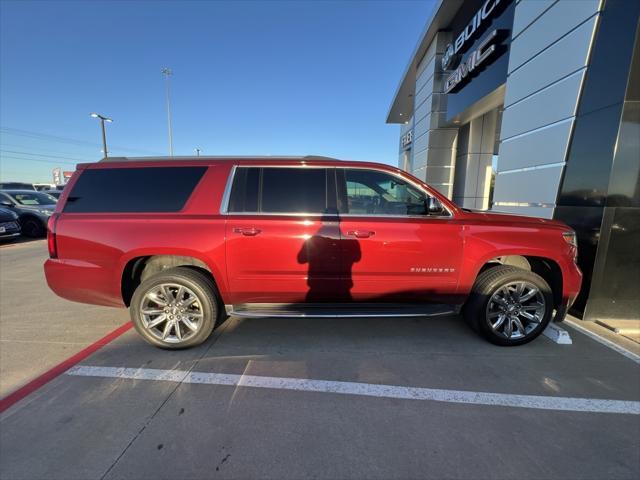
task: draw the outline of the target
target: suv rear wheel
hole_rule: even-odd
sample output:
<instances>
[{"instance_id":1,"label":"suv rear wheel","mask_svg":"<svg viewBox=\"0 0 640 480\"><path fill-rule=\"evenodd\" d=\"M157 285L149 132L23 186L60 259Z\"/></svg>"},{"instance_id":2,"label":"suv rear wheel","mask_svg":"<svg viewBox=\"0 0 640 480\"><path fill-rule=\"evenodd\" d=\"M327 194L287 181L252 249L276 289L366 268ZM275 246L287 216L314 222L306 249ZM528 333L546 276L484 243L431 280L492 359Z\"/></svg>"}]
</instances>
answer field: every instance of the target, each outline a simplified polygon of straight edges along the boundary
<instances>
[{"instance_id":1,"label":"suv rear wheel","mask_svg":"<svg viewBox=\"0 0 640 480\"><path fill-rule=\"evenodd\" d=\"M135 291L131 301L130 312L133 324L142 337L150 344L167 349L176 349L194 346L202 343L209 337L216 323L220 310L217 293L212 280L206 275L196 270L184 267L168 269L150 277L139 285Z\"/></svg>"},{"instance_id":2,"label":"suv rear wheel","mask_svg":"<svg viewBox=\"0 0 640 480\"><path fill-rule=\"evenodd\" d=\"M479 275L475 283L468 301L463 309L463 313L468 323L492 343L504 346L515 346L530 342L542 333L550 321L553 307L553 297L551 289L546 281L535 273L515 267L501 265L490 269Z\"/></svg>"}]
</instances>

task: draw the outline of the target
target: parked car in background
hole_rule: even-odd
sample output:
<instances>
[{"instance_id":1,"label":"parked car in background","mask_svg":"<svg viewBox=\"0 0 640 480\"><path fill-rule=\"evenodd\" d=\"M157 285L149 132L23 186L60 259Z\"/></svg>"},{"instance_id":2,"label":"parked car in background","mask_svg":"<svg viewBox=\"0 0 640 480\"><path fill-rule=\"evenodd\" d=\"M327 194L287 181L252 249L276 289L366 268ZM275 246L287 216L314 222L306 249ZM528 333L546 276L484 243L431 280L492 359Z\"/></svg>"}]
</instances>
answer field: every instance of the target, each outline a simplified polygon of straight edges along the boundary
<instances>
[{"instance_id":1,"label":"parked car in background","mask_svg":"<svg viewBox=\"0 0 640 480\"><path fill-rule=\"evenodd\" d=\"M35 191L36 189L33 184L29 183L19 182L0 182L0 190L33 190Z\"/></svg>"},{"instance_id":2,"label":"parked car in background","mask_svg":"<svg viewBox=\"0 0 640 480\"><path fill-rule=\"evenodd\" d=\"M460 308L470 325L491 342L501 345L522 345L539 336L551 320L561 321L580 290L582 276L577 264L576 233L560 221L462 209L427 184L405 172L387 165L313 157L283 158L196 158L110 158L102 162L79 165L49 224L49 258L45 265L46 281L57 295L79 302L129 308L136 330L150 343L165 348L180 348L201 344L226 315L253 317L358 317L450 314Z\"/></svg>"},{"instance_id":3,"label":"parked car in background","mask_svg":"<svg viewBox=\"0 0 640 480\"><path fill-rule=\"evenodd\" d=\"M52 183L34 183L33 186L35 190L40 191L47 191L53 189L55 189L56 185Z\"/></svg>"},{"instance_id":4,"label":"parked car in background","mask_svg":"<svg viewBox=\"0 0 640 480\"><path fill-rule=\"evenodd\" d=\"M52 196L57 199L59 199L63 192L62 189L55 189L51 190L43 190L42 192Z\"/></svg>"},{"instance_id":5,"label":"parked car in background","mask_svg":"<svg viewBox=\"0 0 640 480\"><path fill-rule=\"evenodd\" d=\"M50 195L42 192L38 192L34 190L0 190L0 206L10 209L18 215L23 235L31 237L41 237L46 235L47 221L55 209L57 199Z\"/></svg>"},{"instance_id":6,"label":"parked car in background","mask_svg":"<svg viewBox=\"0 0 640 480\"><path fill-rule=\"evenodd\" d=\"M0 241L12 240L21 235L21 229L17 214L8 208L0 207Z\"/></svg>"}]
</instances>

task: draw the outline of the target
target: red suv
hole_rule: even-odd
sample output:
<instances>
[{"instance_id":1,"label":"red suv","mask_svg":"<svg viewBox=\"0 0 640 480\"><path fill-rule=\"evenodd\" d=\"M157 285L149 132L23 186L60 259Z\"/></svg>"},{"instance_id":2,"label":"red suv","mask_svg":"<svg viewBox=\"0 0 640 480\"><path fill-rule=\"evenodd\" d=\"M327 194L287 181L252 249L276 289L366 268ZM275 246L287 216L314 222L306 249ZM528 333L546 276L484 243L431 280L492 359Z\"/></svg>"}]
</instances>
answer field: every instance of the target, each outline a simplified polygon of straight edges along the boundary
<instances>
[{"instance_id":1,"label":"red suv","mask_svg":"<svg viewBox=\"0 0 640 480\"><path fill-rule=\"evenodd\" d=\"M576 234L564 224L552 220L466 210L455 205L426 184L403 171L387 165L312 157L278 158L171 158L109 158L97 163L79 165L49 221L49 259L44 266L48 284L59 296L79 302L129 308L135 327L145 340L160 347L179 348L201 344L226 316L353 317L438 315L461 310L471 326L493 343L501 345L520 345L537 337L552 319L561 322L580 289L581 273L576 264Z\"/></svg>"}]
</instances>

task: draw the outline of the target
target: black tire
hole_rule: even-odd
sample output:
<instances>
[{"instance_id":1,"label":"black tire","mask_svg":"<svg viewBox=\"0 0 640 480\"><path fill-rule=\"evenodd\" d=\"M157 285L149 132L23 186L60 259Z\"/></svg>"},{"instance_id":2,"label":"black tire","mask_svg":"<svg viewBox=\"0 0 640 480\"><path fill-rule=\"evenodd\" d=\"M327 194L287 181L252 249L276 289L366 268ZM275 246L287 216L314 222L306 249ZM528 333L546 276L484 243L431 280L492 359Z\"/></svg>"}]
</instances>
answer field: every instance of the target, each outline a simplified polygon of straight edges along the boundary
<instances>
[{"instance_id":1,"label":"black tire","mask_svg":"<svg viewBox=\"0 0 640 480\"><path fill-rule=\"evenodd\" d=\"M185 267L175 267L161 272L152 276L141 283L136 289L131 299L130 310L131 319L138 333L149 343L160 348L171 349L180 349L192 347L203 343L210 335L224 311L214 282L208 275L196 269ZM199 321L198 328L194 333L187 329L184 323L180 323L176 319L173 326L169 328L169 332L174 331L173 337L177 337L176 328L181 332L188 332L190 336L181 341L176 340L168 341L158 337L159 328L147 328L148 323L141 312L143 301L149 301L144 297L155 289L167 284L182 286L189 290L198 299L194 303L202 317ZM167 326L163 321L160 326ZM156 308L163 309L162 305ZM158 319L160 315L154 318Z\"/></svg>"},{"instance_id":2,"label":"black tire","mask_svg":"<svg viewBox=\"0 0 640 480\"><path fill-rule=\"evenodd\" d=\"M46 232L46 227L41 220L33 217L28 217L21 221L22 234L28 237L37 238L45 236Z\"/></svg>"},{"instance_id":3,"label":"black tire","mask_svg":"<svg viewBox=\"0 0 640 480\"><path fill-rule=\"evenodd\" d=\"M530 271L510 266L501 265L487 270L479 275L473 287L470 295L463 309L464 318L471 327L492 343L502 346L515 346L525 344L533 340L543 332L551 319L553 308L553 296L552 291L547 282L540 276ZM507 338L504 333L494 330L488 316L488 310L489 302L500 289L515 282L525 282L537 288L540 294L539 298L544 300L544 312L541 316L541 322L528 322L525 327L526 332L519 338ZM496 307L492 302L491 308Z\"/></svg>"}]
</instances>

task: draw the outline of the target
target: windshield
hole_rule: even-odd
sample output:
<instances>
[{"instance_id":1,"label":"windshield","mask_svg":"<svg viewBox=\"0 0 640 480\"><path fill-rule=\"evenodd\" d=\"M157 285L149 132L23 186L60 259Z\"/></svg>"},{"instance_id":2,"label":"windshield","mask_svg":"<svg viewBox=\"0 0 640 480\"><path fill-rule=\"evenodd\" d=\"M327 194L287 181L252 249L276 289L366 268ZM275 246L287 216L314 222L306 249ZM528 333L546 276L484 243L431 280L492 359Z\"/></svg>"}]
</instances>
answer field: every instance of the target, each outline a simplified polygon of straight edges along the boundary
<instances>
[{"instance_id":1,"label":"windshield","mask_svg":"<svg viewBox=\"0 0 640 480\"><path fill-rule=\"evenodd\" d=\"M11 195L19 204L28 206L51 205L56 205L57 199L52 196L48 194L33 191L33 193L16 193Z\"/></svg>"}]
</instances>

